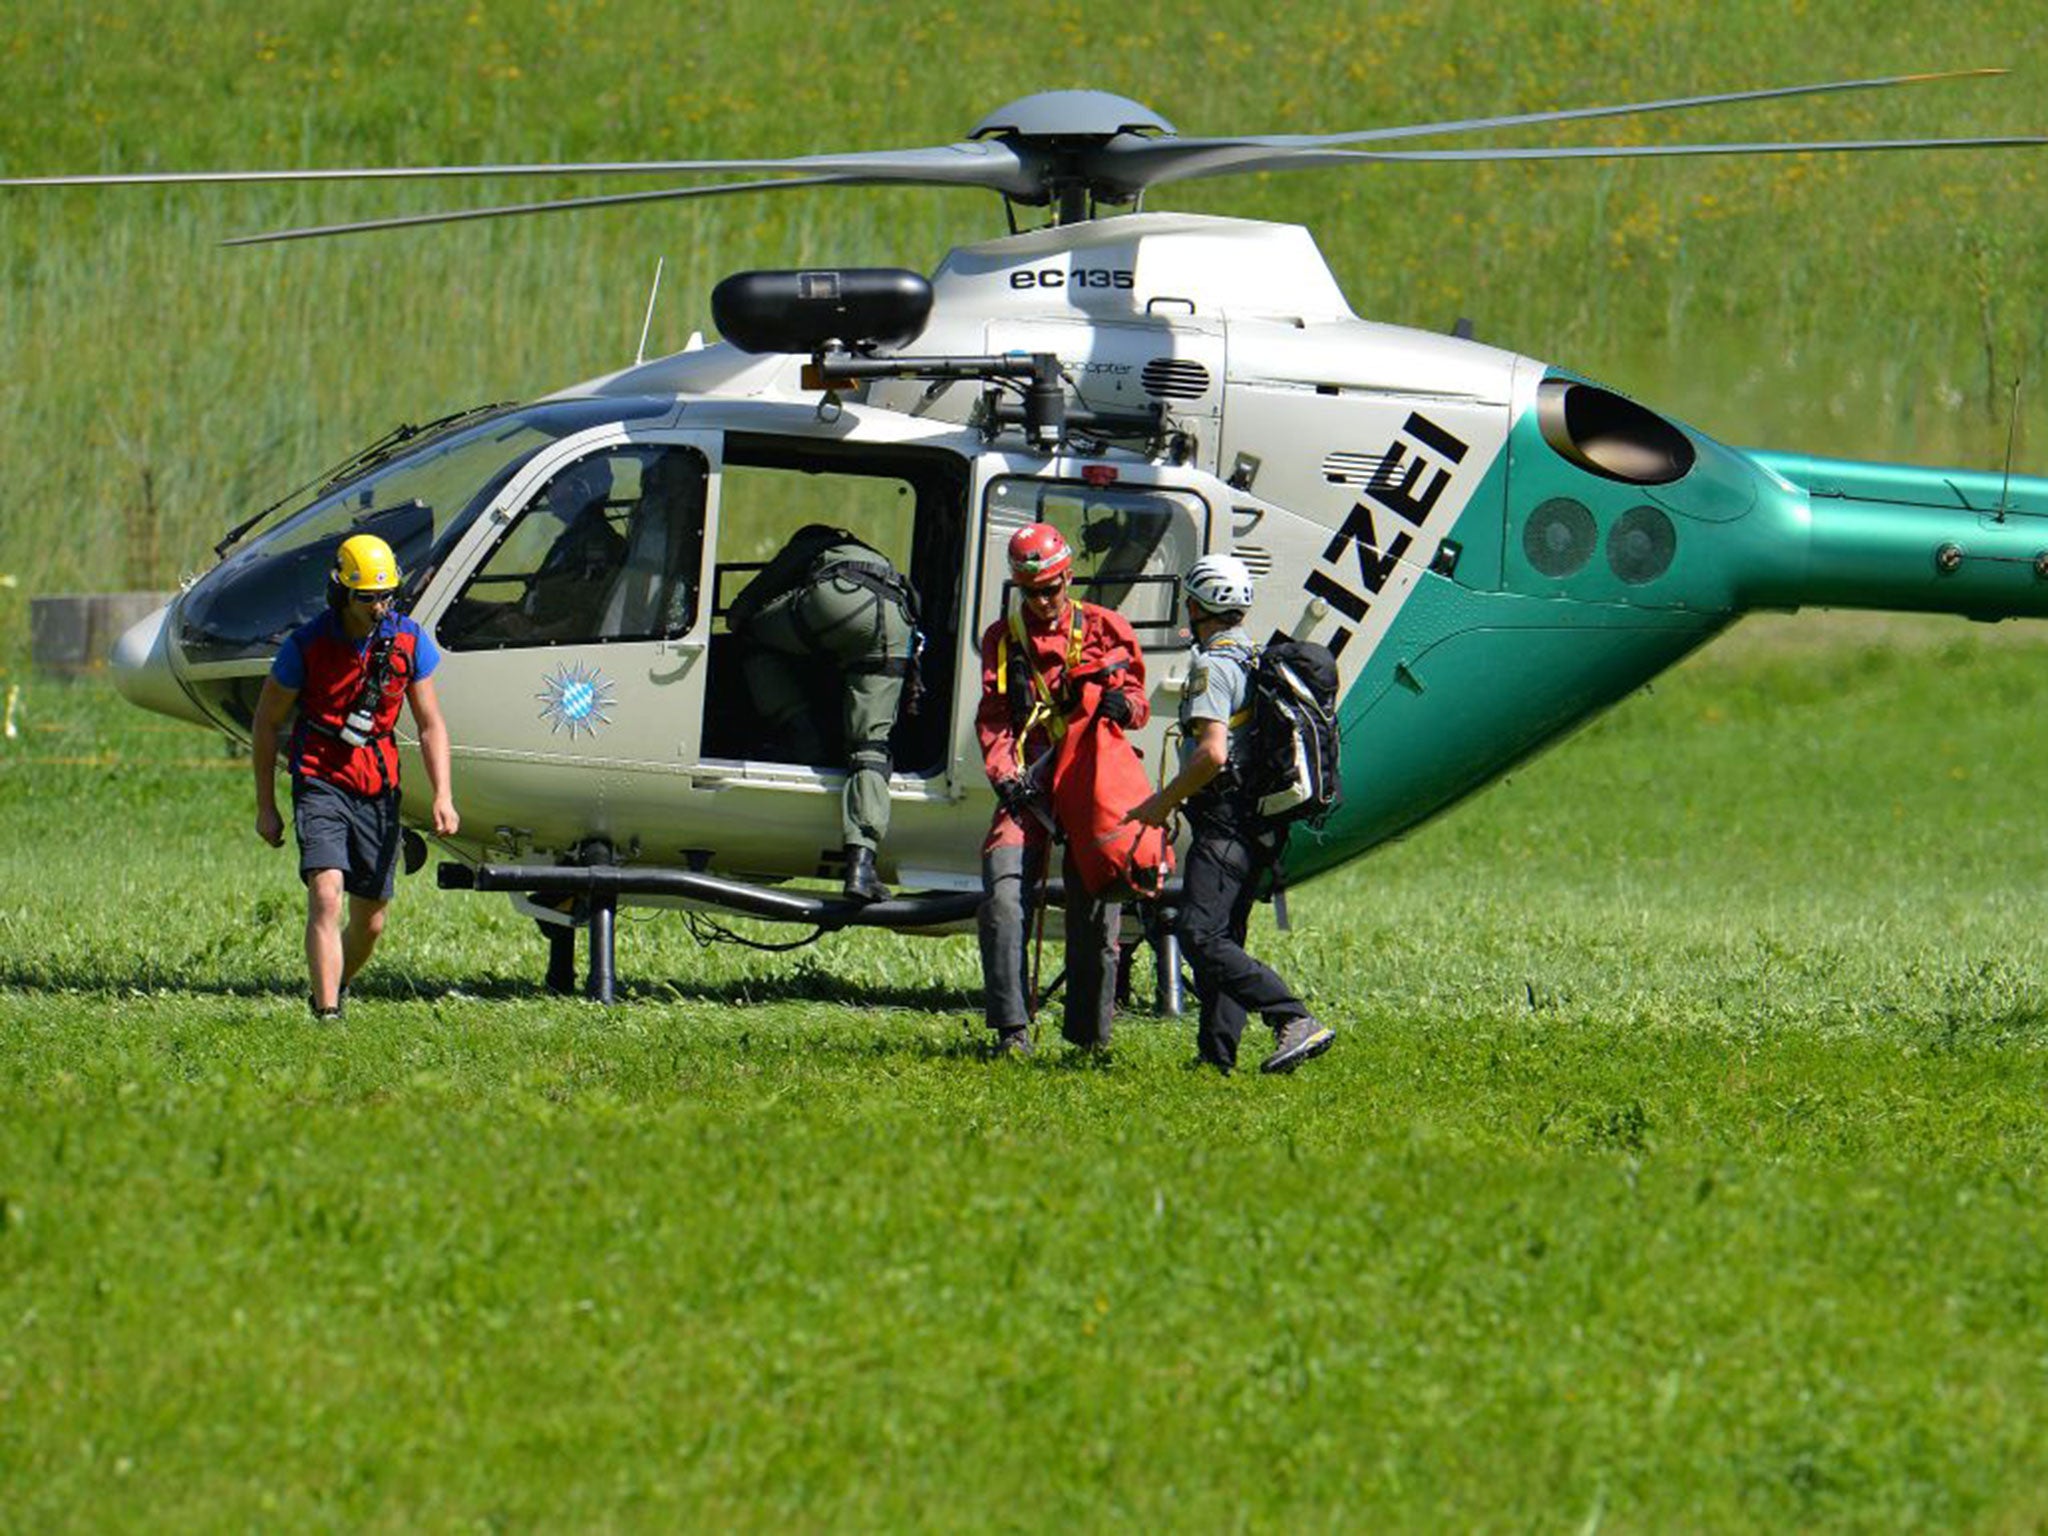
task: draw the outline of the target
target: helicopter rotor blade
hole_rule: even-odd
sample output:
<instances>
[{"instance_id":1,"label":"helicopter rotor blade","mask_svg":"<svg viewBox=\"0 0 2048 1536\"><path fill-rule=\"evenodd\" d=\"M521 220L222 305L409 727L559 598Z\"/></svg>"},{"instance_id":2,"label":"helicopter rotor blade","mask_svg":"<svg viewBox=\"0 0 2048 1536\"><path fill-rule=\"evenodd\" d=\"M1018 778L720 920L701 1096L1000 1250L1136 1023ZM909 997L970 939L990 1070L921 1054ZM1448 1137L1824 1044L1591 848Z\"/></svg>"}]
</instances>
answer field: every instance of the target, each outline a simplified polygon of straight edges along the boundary
<instances>
[{"instance_id":1,"label":"helicopter rotor blade","mask_svg":"<svg viewBox=\"0 0 2048 1536\"><path fill-rule=\"evenodd\" d=\"M1995 78L2010 73L2004 68L1975 68L1710 94L1635 103L1403 125L1328 135L1253 135L1203 138L1122 136L1095 151L1108 179L1135 191L1173 181L1250 171L1300 167L1323 162L1266 158L1270 151L1310 151L1402 139L1547 125L1794 97L1880 89L1965 79ZM2027 141L2023 139L1930 141L1957 145ZM1906 147L1903 141L1885 147Z\"/></svg>"},{"instance_id":2,"label":"helicopter rotor blade","mask_svg":"<svg viewBox=\"0 0 2048 1536\"><path fill-rule=\"evenodd\" d=\"M2028 135L1964 138L1783 142L1716 143L1620 146L1584 146L1557 148L1504 148L1468 150L1363 152L1376 159L1398 162L1571 159L1748 154L1849 153L1931 149L2048 147L2048 136Z\"/></svg>"},{"instance_id":3,"label":"helicopter rotor blade","mask_svg":"<svg viewBox=\"0 0 2048 1536\"><path fill-rule=\"evenodd\" d=\"M1965 79L2001 77L2011 72L1997 67L1930 72L1719 93L1644 102L1403 125L1326 135L1270 135L1215 138L1205 141L1181 138L1178 143L1254 143L1278 146L1317 147L1543 125L1814 95L1890 88Z\"/></svg>"},{"instance_id":4,"label":"helicopter rotor blade","mask_svg":"<svg viewBox=\"0 0 2048 1536\"><path fill-rule=\"evenodd\" d=\"M355 181L488 177L757 172L862 177L877 183L968 185L1000 191L1029 192L1038 185L1013 147L993 139L911 149L761 159L620 161L568 163L140 173L0 178L0 187L38 188Z\"/></svg>"},{"instance_id":5,"label":"helicopter rotor blade","mask_svg":"<svg viewBox=\"0 0 2048 1536\"><path fill-rule=\"evenodd\" d=\"M1789 154L1852 153L1934 149L2033 148L2048 146L2048 136L2000 136L1979 138L1701 143L1692 144L1581 146L1542 148L1491 147L1448 150L1357 150L1323 149L1278 150L1232 158L1226 163L1184 164L1158 180L1187 180L1249 172L1326 168L1365 163L1462 163Z\"/></svg>"},{"instance_id":6,"label":"helicopter rotor blade","mask_svg":"<svg viewBox=\"0 0 2048 1536\"><path fill-rule=\"evenodd\" d=\"M1247 172L1337 166L1365 160L1466 162L2031 146L2043 141L2030 137L1462 150L1399 150L1362 147L1422 137L1530 127L1750 102L2001 76L2005 69L1987 68L1888 76L1692 96L1644 102L1403 125L1327 135L1180 136L1155 115L1142 126L1122 112L1144 110L1120 98L1097 101L1098 93L1053 91L1010 106L1036 109L1007 127L977 129L988 135L943 146L769 159L617 161L575 163L152 173L0 178L0 188L264 182L323 182L500 176L755 173L785 178L551 201L270 232L226 241L237 245L497 217L821 184L975 186L1031 206L1058 203L1060 221L1092 215L1092 199L1125 203L1154 185Z\"/></svg>"},{"instance_id":7,"label":"helicopter rotor blade","mask_svg":"<svg viewBox=\"0 0 2048 1536\"><path fill-rule=\"evenodd\" d=\"M872 178L849 175L832 175L713 185L594 196L533 203L400 216L341 224L285 229L229 238L219 242L223 246L248 246L383 230L487 219L779 189L868 183Z\"/></svg>"}]
</instances>

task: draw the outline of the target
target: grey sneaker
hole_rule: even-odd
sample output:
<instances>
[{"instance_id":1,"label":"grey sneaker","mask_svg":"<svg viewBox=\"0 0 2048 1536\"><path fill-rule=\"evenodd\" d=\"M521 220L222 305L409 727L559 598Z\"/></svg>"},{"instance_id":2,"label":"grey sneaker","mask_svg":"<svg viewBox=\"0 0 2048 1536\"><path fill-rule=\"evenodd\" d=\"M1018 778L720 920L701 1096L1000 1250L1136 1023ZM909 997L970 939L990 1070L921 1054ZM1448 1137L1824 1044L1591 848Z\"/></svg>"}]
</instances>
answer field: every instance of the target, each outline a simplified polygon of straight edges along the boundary
<instances>
[{"instance_id":1,"label":"grey sneaker","mask_svg":"<svg viewBox=\"0 0 2048 1536\"><path fill-rule=\"evenodd\" d=\"M1278 1026L1275 1050L1261 1062L1261 1073L1272 1074L1291 1072L1302 1063L1324 1053L1334 1041L1334 1032L1311 1018L1305 1017Z\"/></svg>"},{"instance_id":2,"label":"grey sneaker","mask_svg":"<svg viewBox=\"0 0 2048 1536\"><path fill-rule=\"evenodd\" d=\"M1012 1027L998 1030L992 1053L998 1058L1021 1057L1033 1056L1035 1049L1028 1027Z\"/></svg>"}]
</instances>

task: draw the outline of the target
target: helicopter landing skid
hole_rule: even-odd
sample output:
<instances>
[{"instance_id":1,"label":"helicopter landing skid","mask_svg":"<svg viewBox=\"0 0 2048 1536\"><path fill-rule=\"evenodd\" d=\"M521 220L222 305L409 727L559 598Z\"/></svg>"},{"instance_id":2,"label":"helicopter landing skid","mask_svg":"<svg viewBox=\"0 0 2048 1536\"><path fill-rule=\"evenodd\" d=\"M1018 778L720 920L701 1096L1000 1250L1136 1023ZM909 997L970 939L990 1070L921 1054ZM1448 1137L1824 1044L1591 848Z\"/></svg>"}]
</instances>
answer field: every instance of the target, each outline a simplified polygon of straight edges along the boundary
<instances>
[{"instance_id":1,"label":"helicopter landing skid","mask_svg":"<svg viewBox=\"0 0 2048 1536\"><path fill-rule=\"evenodd\" d=\"M806 925L828 933L852 927L879 927L908 932L938 929L973 921L983 900L980 890L904 892L873 903L817 893L780 889L698 871L644 866L479 864L440 863L436 871L440 889L521 894L536 898L574 898L585 913L589 952L584 994L592 1002L616 1004L616 910L621 897L658 895L754 919ZM549 989L564 993L571 989L573 939L567 927L550 926ZM1180 997L1178 953L1170 938L1160 945L1162 1011L1178 1014ZM1047 881L1042 897L1050 904L1064 900L1063 882Z\"/></svg>"}]
</instances>

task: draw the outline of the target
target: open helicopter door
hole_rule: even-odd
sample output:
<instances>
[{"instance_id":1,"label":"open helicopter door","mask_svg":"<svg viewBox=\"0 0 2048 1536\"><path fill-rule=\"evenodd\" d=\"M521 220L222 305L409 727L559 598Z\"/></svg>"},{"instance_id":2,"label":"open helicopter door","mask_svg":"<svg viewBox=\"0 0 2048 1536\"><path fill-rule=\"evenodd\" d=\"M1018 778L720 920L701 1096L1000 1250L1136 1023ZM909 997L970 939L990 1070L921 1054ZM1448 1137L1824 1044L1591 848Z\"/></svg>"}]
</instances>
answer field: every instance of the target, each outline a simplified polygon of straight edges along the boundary
<instances>
[{"instance_id":1,"label":"open helicopter door","mask_svg":"<svg viewBox=\"0 0 2048 1536\"><path fill-rule=\"evenodd\" d=\"M705 602L705 533L720 449L718 434L608 427L566 439L522 469L445 570L417 614L444 652L439 695L454 747L463 817L513 856L564 851L599 838L629 856L655 834L688 785L683 775L696 758L710 605Z\"/></svg>"},{"instance_id":2,"label":"open helicopter door","mask_svg":"<svg viewBox=\"0 0 2048 1536\"><path fill-rule=\"evenodd\" d=\"M823 660L762 655L757 638L732 633L726 620L735 598L810 524L845 531L885 559L914 586L923 651L891 732L890 829L878 856L885 879L907 880L903 867L962 862L950 735L954 719L971 467L960 451L936 443L821 435L808 411L805 432L728 432L723 442L705 609L709 628L700 758L689 780L711 810L699 844L710 869L747 876L841 876L844 842L840 807L847 761L845 692L837 668ZM877 595L847 586L848 601L872 620Z\"/></svg>"}]
</instances>

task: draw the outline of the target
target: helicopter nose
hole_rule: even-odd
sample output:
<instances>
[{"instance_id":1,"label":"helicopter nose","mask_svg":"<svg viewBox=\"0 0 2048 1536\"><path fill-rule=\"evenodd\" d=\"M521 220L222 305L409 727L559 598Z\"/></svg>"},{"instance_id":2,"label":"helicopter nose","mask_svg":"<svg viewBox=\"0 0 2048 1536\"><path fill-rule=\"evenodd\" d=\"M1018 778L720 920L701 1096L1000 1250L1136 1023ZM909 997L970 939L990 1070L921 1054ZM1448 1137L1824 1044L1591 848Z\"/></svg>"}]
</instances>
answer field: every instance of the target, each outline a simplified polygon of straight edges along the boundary
<instances>
[{"instance_id":1,"label":"helicopter nose","mask_svg":"<svg viewBox=\"0 0 2048 1536\"><path fill-rule=\"evenodd\" d=\"M179 720L207 726L213 723L196 705L178 681L169 652L169 616L172 605L167 604L129 627L116 641L109 659L118 691L133 704Z\"/></svg>"}]
</instances>

